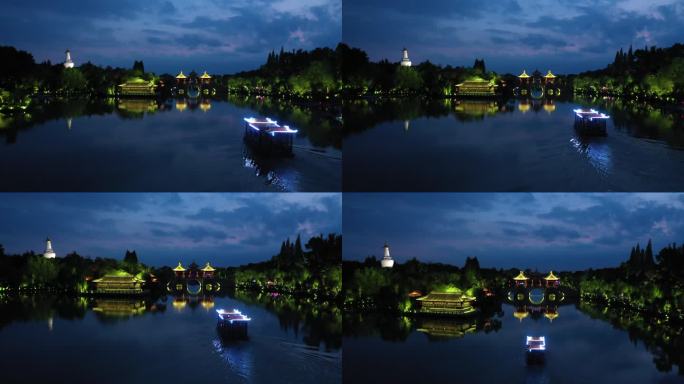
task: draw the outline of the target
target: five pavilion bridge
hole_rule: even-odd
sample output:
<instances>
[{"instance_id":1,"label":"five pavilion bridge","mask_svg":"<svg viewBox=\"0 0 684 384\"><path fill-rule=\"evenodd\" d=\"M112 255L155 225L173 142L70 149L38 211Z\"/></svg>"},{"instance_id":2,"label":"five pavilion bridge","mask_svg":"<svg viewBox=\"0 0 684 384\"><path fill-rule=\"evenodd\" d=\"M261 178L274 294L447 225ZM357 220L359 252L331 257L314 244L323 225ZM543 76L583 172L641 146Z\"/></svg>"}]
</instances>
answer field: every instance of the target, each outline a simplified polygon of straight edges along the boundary
<instances>
[{"instance_id":1,"label":"five pavilion bridge","mask_svg":"<svg viewBox=\"0 0 684 384\"><path fill-rule=\"evenodd\" d=\"M551 271L545 276L532 273L527 275L521 270L518 275L514 277L512 286L508 293L508 300L515 304L529 304L533 305L550 304L557 304L564 300L565 294L560 285L560 279Z\"/></svg>"},{"instance_id":2,"label":"five pavilion bridge","mask_svg":"<svg viewBox=\"0 0 684 384\"><path fill-rule=\"evenodd\" d=\"M221 287L220 283L215 277L215 269L207 262L205 266L201 269L194 261L187 269L182 266L180 261L177 266L173 270L175 275L173 280L167 284L167 290L172 293L181 294L187 293L193 295L198 295L202 293L215 293L219 292Z\"/></svg>"}]
</instances>

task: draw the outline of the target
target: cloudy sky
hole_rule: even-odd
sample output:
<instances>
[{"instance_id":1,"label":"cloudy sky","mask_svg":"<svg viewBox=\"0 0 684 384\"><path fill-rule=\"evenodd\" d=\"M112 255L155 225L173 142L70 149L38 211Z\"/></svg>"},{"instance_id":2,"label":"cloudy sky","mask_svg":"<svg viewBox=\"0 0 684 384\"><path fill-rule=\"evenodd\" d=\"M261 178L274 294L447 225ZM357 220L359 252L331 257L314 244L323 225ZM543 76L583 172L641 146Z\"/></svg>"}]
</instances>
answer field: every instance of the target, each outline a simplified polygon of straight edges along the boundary
<instances>
[{"instance_id":1,"label":"cloudy sky","mask_svg":"<svg viewBox=\"0 0 684 384\"><path fill-rule=\"evenodd\" d=\"M627 49L630 44L640 48L646 45L669 46L676 42L684 42L684 2L680 0L434 0L427 1L409 0L344 0L343 15L343 39L347 44L365 49L373 60L387 58L392 61L399 61L402 47L407 47L414 63L430 60L435 63L457 65L472 65L475 57L483 57L489 68L499 72L519 73L524 67L529 72L537 68L543 71L550 69L560 73L566 73L602 68L614 59L615 53L621 47Z\"/></svg>"},{"instance_id":2,"label":"cloudy sky","mask_svg":"<svg viewBox=\"0 0 684 384\"><path fill-rule=\"evenodd\" d=\"M382 245L386 241L390 244L392 256L402 262L414 257L422 261L441 262L462 265L468 256L477 256L482 266L500 268L537 268L541 270L569 270L615 266L628 258L630 249L639 241L643 247L651 237L656 252L670 243L684 240L684 194L627 194L619 193L597 194L526 194L520 193L498 194L430 194L412 193L360 194L344 193L344 258L361 260L370 255L382 256Z\"/></svg>"},{"instance_id":3,"label":"cloudy sky","mask_svg":"<svg viewBox=\"0 0 684 384\"><path fill-rule=\"evenodd\" d=\"M13 254L31 250L42 253L48 236L53 240L53 246L59 257L75 250L83 256L123 258L126 249L135 249L141 262L151 265L175 265L178 261L203 263L207 261L219 266L232 266L268 259L279 251L281 242L287 238L294 240L299 233L304 241L317 234L341 233L341 194L288 193L228 194L107 194L91 193L81 194L59 193L18 194L4 193L0 199L0 242L8 253Z\"/></svg>"},{"instance_id":4,"label":"cloudy sky","mask_svg":"<svg viewBox=\"0 0 684 384\"><path fill-rule=\"evenodd\" d=\"M77 65L87 61L103 65L131 67L134 60L143 60L147 69L158 73L196 70L214 73L230 73L254 68L263 63L271 50L307 49L324 46L334 47L341 39L341 0L196 0L190 1L168 0L4 0L0 17L0 44L14 46L32 53L38 62L49 59L54 63L64 61L64 51L69 47Z\"/></svg>"}]
</instances>

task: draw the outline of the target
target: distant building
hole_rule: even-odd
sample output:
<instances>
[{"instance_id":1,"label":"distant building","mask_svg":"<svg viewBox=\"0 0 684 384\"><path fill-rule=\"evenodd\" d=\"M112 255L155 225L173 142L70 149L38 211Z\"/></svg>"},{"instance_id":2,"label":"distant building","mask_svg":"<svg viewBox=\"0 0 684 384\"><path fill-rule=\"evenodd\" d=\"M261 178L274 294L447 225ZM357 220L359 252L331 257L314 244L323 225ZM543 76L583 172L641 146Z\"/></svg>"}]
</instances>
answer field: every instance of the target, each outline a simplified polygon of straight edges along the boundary
<instances>
[{"instance_id":1,"label":"distant building","mask_svg":"<svg viewBox=\"0 0 684 384\"><path fill-rule=\"evenodd\" d=\"M136 79L132 79L123 84L118 85L119 91L121 96L156 96L154 80L147 81L143 79L138 78Z\"/></svg>"},{"instance_id":2,"label":"distant building","mask_svg":"<svg viewBox=\"0 0 684 384\"><path fill-rule=\"evenodd\" d=\"M65 68L74 68L74 63L71 58L70 51L68 48L65 52L66 58L64 64L63 64Z\"/></svg>"},{"instance_id":3,"label":"distant building","mask_svg":"<svg viewBox=\"0 0 684 384\"><path fill-rule=\"evenodd\" d=\"M184 74L183 73L182 69L179 74L176 77L176 82L178 86L180 86L185 85L185 84L187 81L187 76Z\"/></svg>"},{"instance_id":4,"label":"distant building","mask_svg":"<svg viewBox=\"0 0 684 384\"><path fill-rule=\"evenodd\" d=\"M475 298L467 296L461 292L449 293L431 292L427 295L416 299L421 303L420 312L422 313L437 314L460 315L465 315L475 312L473 305Z\"/></svg>"},{"instance_id":5,"label":"distant building","mask_svg":"<svg viewBox=\"0 0 684 384\"><path fill-rule=\"evenodd\" d=\"M468 80L456 85L457 91L458 96L480 97L488 97L495 96L498 86L494 84L487 80L481 79L475 79L473 80Z\"/></svg>"},{"instance_id":6,"label":"distant building","mask_svg":"<svg viewBox=\"0 0 684 384\"><path fill-rule=\"evenodd\" d=\"M513 278L514 282L515 282L515 286L527 287L528 286L529 278L524 274L522 270L521 270L517 276Z\"/></svg>"},{"instance_id":7,"label":"distant building","mask_svg":"<svg viewBox=\"0 0 684 384\"><path fill-rule=\"evenodd\" d=\"M203 85L209 85L211 82L212 77L208 74L206 70L205 70L203 74L200 77L200 83Z\"/></svg>"},{"instance_id":8,"label":"distant building","mask_svg":"<svg viewBox=\"0 0 684 384\"><path fill-rule=\"evenodd\" d=\"M405 67L411 67L412 65L412 63L409 58L408 53L408 51L405 47L402 51L402 59L400 63L400 66Z\"/></svg>"},{"instance_id":9,"label":"distant building","mask_svg":"<svg viewBox=\"0 0 684 384\"><path fill-rule=\"evenodd\" d=\"M541 71L535 70L531 76L526 73L526 69L519 75L518 94L521 96L530 96L534 98L540 98L545 95L552 96L556 96L560 95L560 88L557 87L556 82L556 77L549 69L546 75L542 75Z\"/></svg>"},{"instance_id":10,"label":"distant building","mask_svg":"<svg viewBox=\"0 0 684 384\"><path fill-rule=\"evenodd\" d=\"M207 293L214 292L218 292L220 289L220 284L215 278L215 270L208 261L201 269L195 262L191 263L187 269L182 266L180 261L177 266L173 270L175 275L175 279L169 283L167 287L170 292L175 292L180 293L185 292L197 294L203 291ZM197 292L191 292L189 285L196 285Z\"/></svg>"},{"instance_id":11,"label":"distant building","mask_svg":"<svg viewBox=\"0 0 684 384\"><path fill-rule=\"evenodd\" d=\"M99 279L93 280L95 287L95 292L99 294L133 295L142 294L143 292L142 285L145 281L127 273L122 271L116 273L108 274Z\"/></svg>"},{"instance_id":12,"label":"distant building","mask_svg":"<svg viewBox=\"0 0 684 384\"><path fill-rule=\"evenodd\" d=\"M392 268L394 264L394 260L392 259L390 255L389 247L386 243L384 246L384 256L382 260L381 259L381 264L382 268Z\"/></svg>"},{"instance_id":13,"label":"distant building","mask_svg":"<svg viewBox=\"0 0 684 384\"><path fill-rule=\"evenodd\" d=\"M560 286L560 278L559 278L553 274L553 271L550 271L548 275L544 278L545 284L547 288L556 288Z\"/></svg>"},{"instance_id":14,"label":"distant building","mask_svg":"<svg viewBox=\"0 0 684 384\"><path fill-rule=\"evenodd\" d=\"M51 243L51 241L48 237L46 240L46 247L45 251L43 255L45 258L52 259L56 258L56 254L53 249Z\"/></svg>"}]
</instances>

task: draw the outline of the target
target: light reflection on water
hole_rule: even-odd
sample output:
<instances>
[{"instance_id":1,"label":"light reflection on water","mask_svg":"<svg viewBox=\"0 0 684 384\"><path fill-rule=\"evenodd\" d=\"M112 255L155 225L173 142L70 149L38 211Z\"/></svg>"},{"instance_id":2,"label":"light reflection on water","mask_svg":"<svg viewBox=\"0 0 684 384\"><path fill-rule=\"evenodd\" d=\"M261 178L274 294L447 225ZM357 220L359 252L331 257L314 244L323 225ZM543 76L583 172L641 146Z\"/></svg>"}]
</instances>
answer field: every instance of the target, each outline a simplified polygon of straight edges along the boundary
<instances>
[{"instance_id":1,"label":"light reflection on water","mask_svg":"<svg viewBox=\"0 0 684 384\"><path fill-rule=\"evenodd\" d=\"M606 142L604 138L589 138L578 136L576 136L570 139L572 146L576 149L578 153L585 157L590 164L602 175L606 177L610 175L612 170L611 153L611 148Z\"/></svg>"},{"instance_id":2,"label":"light reflection on water","mask_svg":"<svg viewBox=\"0 0 684 384\"><path fill-rule=\"evenodd\" d=\"M43 190L49 187L51 191L71 190L92 191L251 191L339 191L341 187L341 127L327 112L273 101L262 111L258 105L242 104L202 98L198 99L172 99L160 102L152 99L62 100L39 106L33 115L2 120L0 126L0 163L10 165L0 168L0 190ZM299 130L295 138L294 157L284 159L253 156L243 141L244 125L243 116L266 115L285 122ZM314 152L328 154L318 157Z\"/></svg>"},{"instance_id":3,"label":"light reflection on water","mask_svg":"<svg viewBox=\"0 0 684 384\"><path fill-rule=\"evenodd\" d=\"M349 191L633 191L680 191L684 186L684 122L675 114L644 106L602 101L518 100L501 101L459 100L434 102L409 100L353 102L344 116L347 134L344 141L345 159L343 170L344 190ZM607 124L607 138L579 136L575 130L573 108L592 107L611 116Z\"/></svg>"},{"instance_id":4,"label":"light reflection on water","mask_svg":"<svg viewBox=\"0 0 684 384\"><path fill-rule=\"evenodd\" d=\"M43 382L67 380L71 382L149 383L150 372L154 372L155 382L236 382L341 383L341 335L328 331L336 325L315 315L310 304L303 304L290 297L278 297L259 305L250 298L244 300L221 296L188 295L177 297L167 296L153 302L141 299L80 298L27 296L0 301L0 368L3 372L3 383L23 382L24 374L36 367L36 351L50 358L39 362L44 369L32 372L32 381ZM248 340L228 340L217 333L216 308L238 309L252 318L248 331Z\"/></svg>"},{"instance_id":5,"label":"light reflection on water","mask_svg":"<svg viewBox=\"0 0 684 384\"><path fill-rule=\"evenodd\" d=\"M345 324L344 353L344 375L347 382L397 382L534 383L538 384L555 383L602 383L639 384L657 382L684 382L684 376L679 375L677 366L660 365L657 361L663 359L662 352L648 341L639 339L636 332L616 328L609 322L599 320L590 313L580 311L573 303L559 306L528 304L519 308L506 304L488 320L478 318L413 319L408 327L401 318L376 316L352 316ZM547 344L546 363L541 366L527 365L524 348L526 336L545 336ZM680 364L679 351L673 346L667 356L676 364ZM488 321L500 324L488 327ZM654 331L653 337L658 337L658 332Z\"/></svg>"}]
</instances>

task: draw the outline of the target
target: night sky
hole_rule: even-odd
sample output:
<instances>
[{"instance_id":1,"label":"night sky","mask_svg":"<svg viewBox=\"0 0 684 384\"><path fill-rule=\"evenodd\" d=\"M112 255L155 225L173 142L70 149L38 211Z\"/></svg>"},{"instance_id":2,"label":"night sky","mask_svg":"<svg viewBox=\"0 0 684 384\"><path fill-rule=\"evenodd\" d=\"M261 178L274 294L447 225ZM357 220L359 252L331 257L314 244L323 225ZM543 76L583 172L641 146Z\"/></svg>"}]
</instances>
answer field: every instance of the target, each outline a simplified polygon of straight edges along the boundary
<instances>
[{"instance_id":1,"label":"night sky","mask_svg":"<svg viewBox=\"0 0 684 384\"><path fill-rule=\"evenodd\" d=\"M467 256L476 256L483 267L553 270L575 270L589 268L617 266L628 258L631 247L640 242L643 248L651 237L655 253L668 244L684 240L684 194L627 194L619 193L597 194L524 194L520 193L498 194L448 194L400 193L362 194L344 193L344 259L363 260L369 254L381 258L383 242L388 241L393 259L402 262L414 257L424 262L442 262L462 266Z\"/></svg>"},{"instance_id":2,"label":"night sky","mask_svg":"<svg viewBox=\"0 0 684 384\"><path fill-rule=\"evenodd\" d=\"M203 264L208 261L217 266L232 266L269 259L279 251L281 242L288 237L293 241L299 233L304 242L316 234L341 233L341 194L290 193L226 194L104 194L96 193L74 194L59 193L19 194L3 193L0 200L0 241L9 255L31 250L41 254L45 247L45 238L49 236L59 257L76 250L82 256L123 258L126 250L136 250L140 262L150 265L174 265L181 259L186 265L193 261Z\"/></svg>"},{"instance_id":3,"label":"night sky","mask_svg":"<svg viewBox=\"0 0 684 384\"><path fill-rule=\"evenodd\" d=\"M64 61L64 52L68 47L77 66L89 60L94 64L131 67L134 60L144 60L146 69L159 73L176 73L182 68L185 72L206 70L212 73L232 73L236 71L253 69L263 63L271 50L309 49L323 46L334 47L341 39L341 0L195 0L189 1L167 0L4 0L0 14L0 44L13 46L31 52L38 62L49 59L54 63Z\"/></svg>"},{"instance_id":4,"label":"night sky","mask_svg":"<svg viewBox=\"0 0 684 384\"><path fill-rule=\"evenodd\" d=\"M640 49L646 45L669 46L677 42L684 42L684 2L677 0L436 0L427 1L406 0L344 0L343 15L343 39L346 43L366 50L373 60L387 58L391 61L399 61L402 47L408 48L412 60L415 64L428 60L434 63L471 66L475 57L484 58L488 68L501 73L520 73L524 67L529 73L536 68L544 72L548 69L561 73L574 73L586 70L602 68L614 59L615 53L622 46L626 51L631 43Z\"/></svg>"}]
</instances>

